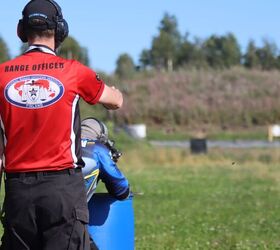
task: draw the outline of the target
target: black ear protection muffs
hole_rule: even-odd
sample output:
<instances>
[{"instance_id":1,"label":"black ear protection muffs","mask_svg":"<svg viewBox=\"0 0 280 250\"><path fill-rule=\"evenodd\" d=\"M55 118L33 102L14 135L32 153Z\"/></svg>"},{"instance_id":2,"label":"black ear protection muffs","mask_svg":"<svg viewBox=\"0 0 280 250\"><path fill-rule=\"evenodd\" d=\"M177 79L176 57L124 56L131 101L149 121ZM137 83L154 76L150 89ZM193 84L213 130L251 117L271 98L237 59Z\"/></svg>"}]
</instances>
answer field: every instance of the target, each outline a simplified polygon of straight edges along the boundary
<instances>
[{"instance_id":1,"label":"black ear protection muffs","mask_svg":"<svg viewBox=\"0 0 280 250\"><path fill-rule=\"evenodd\" d=\"M48 29L55 29L55 47L57 48L64 40L68 35L69 31L68 25L66 21L63 17L62 12L60 7L55 1L51 0L44 0L50 2L55 8L57 13L53 20L47 20L46 24ZM17 34L21 41L25 43L27 42L27 37L25 31L27 27L28 21L28 17L24 16L25 8L29 5L27 4L24 9L22 13L23 13L23 18L19 20L17 30ZM35 1L37 0L33 0L31 1Z\"/></svg>"},{"instance_id":2,"label":"black ear protection muffs","mask_svg":"<svg viewBox=\"0 0 280 250\"><path fill-rule=\"evenodd\" d=\"M63 42L68 35L69 31L68 24L64 18L63 17L62 12L60 7L56 2L52 0L47 0L54 5L57 11L56 22L55 36L55 40L56 48Z\"/></svg>"},{"instance_id":3,"label":"black ear protection muffs","mask_svg":"<svg viewBox=\"0 0 280 250\"><path fill-rule=\"evenodd\" d=\"M17 26L17 34L20 39L23 43L26 43L28 41L26 35L24 31L23 24L23 19L20 19Z\"/></svg>"}]
</instances>

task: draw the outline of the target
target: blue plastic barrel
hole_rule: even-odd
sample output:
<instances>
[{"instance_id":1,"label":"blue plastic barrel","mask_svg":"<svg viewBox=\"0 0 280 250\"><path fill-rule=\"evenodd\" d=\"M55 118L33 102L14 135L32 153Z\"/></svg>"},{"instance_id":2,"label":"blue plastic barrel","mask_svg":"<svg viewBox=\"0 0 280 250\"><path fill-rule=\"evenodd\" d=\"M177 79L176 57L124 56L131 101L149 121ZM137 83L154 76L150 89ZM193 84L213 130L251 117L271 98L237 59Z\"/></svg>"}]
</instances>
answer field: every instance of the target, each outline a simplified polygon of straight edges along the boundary
<instances>
[{"instance_id":1,"label":"blue plastic barrel","mask_svg":"<svg viewBox=\"0 0 280 250\"><path fill-rule=\"evenodd\" d=\"M91 199L88 204L90 216L89 227L89 233L94 240L96 244L100 250L134 250L134 214L133 209L132 196L126 200L120 201L117 200L108 194L106 193L96 193Z\"/></svg>"}]
</instances>

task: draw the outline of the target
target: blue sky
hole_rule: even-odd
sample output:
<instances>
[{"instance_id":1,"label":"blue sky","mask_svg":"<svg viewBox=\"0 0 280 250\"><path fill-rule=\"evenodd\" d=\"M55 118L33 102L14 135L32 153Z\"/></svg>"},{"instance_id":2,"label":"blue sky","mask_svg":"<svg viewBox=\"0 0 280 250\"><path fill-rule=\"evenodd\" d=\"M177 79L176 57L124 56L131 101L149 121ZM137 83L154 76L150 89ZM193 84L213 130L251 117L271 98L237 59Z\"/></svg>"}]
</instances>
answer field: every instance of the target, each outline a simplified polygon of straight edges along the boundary
<instances>
[{"instance_id":1,"label":"blue sky","mask_svg":"<svg viewBox=\"0 0 280 250\"><path fill-rule=\"evenodd\" d=\"M191 39L195 36L202 38L206 38L213 34L221 35L231 32L235 34L243 50L245 49L249 39L254 39L259 46L264 38L268 39L276 43L280 49L280 0L210 0L143 0L139 1L127 0L104 0L100 1L88 0L82 0L78 1L70 0L56 0L62 7L64 16L69 24L70 30L70 34L83 46L88 48L91 65L96 71L103 71L110 73L114 71L116 64L116 60L121 53L127 53L131 55L137 65L139 55L144 48L150 48L151 43L153 36L157 35L159 24L165 12L177 17L179 31L183 34L189 31ZM19 18L21 18L21 12L23 8L28 1L24 0L12 0L1 3L0 16L0 36L7 42L11 55L14 56L18 55L21 43L16 35L16 26Z\"/></svg>"}]
</instances>

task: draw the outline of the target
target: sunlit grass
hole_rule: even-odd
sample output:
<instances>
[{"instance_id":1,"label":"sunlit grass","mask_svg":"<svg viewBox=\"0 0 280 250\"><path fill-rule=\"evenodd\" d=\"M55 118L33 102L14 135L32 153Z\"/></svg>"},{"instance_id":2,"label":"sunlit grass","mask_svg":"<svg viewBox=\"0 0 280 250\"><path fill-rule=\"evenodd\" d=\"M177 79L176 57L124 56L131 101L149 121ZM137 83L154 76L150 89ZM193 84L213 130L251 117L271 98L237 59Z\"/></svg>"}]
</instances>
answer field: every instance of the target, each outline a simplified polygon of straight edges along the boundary
<instances>
[{"instance_id":1,"label":"sunlit grass","mask_svg":"<svg viewBox=\"0 0 280 250\"><path fill-rule=\"evenodd\" d=\"M146 143L135 143L131 142L127 145L121 144L124 154L118 164L121 169L129 179L132 190L136 193L133 200L135 216L135 249L164 249L168 250L179 249L226 249L248 249L252 250L259 249L280 249L280 198L280 149L261 149L235 150L209 149L207 154L192 155L188 149L155 148ZM98 190L104 191L104 187L100 184Z\"/></svg>"},{"instance_id":2,"label":"sunlit grass","mask_svg":"<svg viewBox=\"0 0 280 250\"><path fill-rule=\"evenodd\" d=\"M278 149L242 150L211 150L207 155L191 155L188 150L176 149L156 149L147 147L143 149L129 150L121 161L120 166L130 179L133 190L144 195L135 196L134 201L136 228L136 249L277 249L280 245L279 235L280 231L280 202L279 198L280 190L279 180L280 176L279 162L280 154Z\"/></svg>"}]
</instances>

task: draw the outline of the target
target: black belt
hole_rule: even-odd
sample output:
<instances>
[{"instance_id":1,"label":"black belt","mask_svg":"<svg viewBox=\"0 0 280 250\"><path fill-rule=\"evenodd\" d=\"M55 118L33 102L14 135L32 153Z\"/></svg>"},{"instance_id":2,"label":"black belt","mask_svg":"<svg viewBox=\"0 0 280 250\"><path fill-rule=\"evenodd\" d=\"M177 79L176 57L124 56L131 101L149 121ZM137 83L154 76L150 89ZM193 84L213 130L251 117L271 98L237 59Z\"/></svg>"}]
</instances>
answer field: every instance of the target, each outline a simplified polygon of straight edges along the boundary
<instances>
[{"instance_id":1,"label":"black belt","mask_svg":"<svg viewBox=\"0 0 280 250\"><path fill-rule=\"evenodd\" d=\"M81 168L79 166L78 168L74 168L62 170L56 171L46 171L30 172L26 172L18 173L20 172L14 173L5 173L5 175L7 179L12 178L36 177L41 175L44 176L59 175L70 174L77 173L81 172Z\"/></svg>"}]
</instances>

